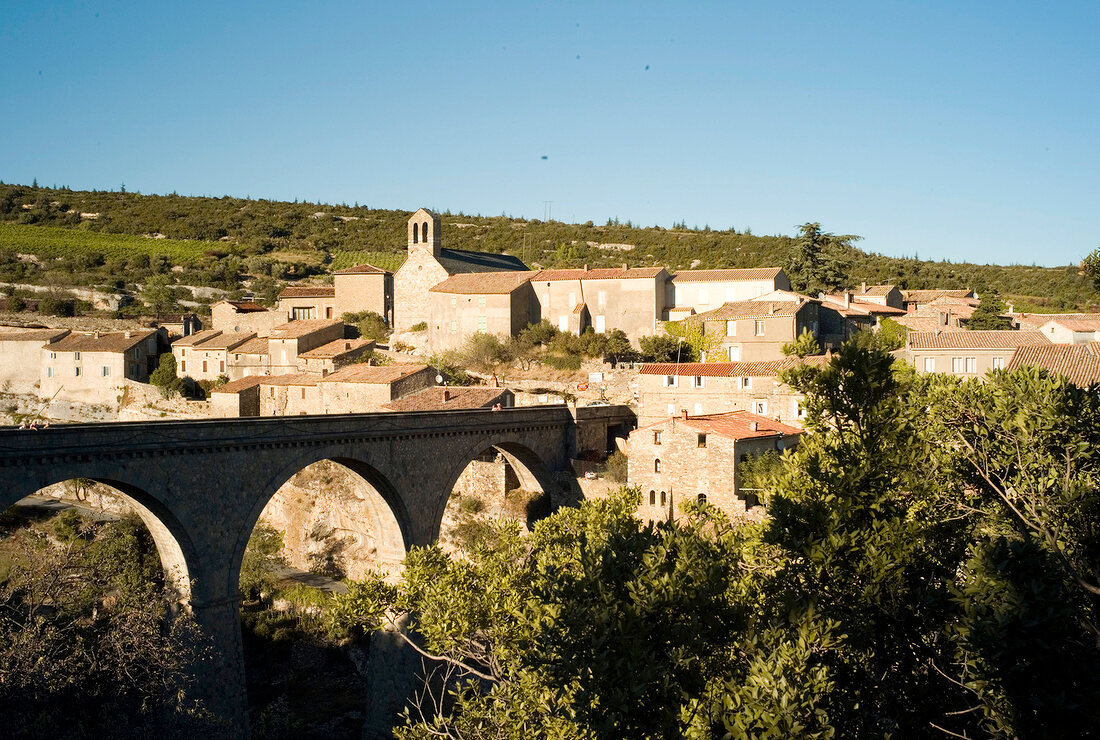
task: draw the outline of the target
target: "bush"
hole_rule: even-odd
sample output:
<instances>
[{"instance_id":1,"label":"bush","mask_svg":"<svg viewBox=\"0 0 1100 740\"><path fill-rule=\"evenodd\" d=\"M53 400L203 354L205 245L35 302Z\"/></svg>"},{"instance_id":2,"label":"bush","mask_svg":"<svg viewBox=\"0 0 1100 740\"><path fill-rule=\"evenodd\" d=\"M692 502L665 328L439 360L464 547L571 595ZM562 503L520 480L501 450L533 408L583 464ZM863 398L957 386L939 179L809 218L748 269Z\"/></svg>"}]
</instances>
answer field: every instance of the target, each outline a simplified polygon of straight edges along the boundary
<instances>
[{"instance_id":1,"label":"bush","mask_svg":"<svg viewBox=\"0 0 1100 740\"><path fill-rule=\"evenodd\" d=\"M410 331L416 332L423 331L427 331L427 324L424 320L415 324L410 327Z\"/></svg>"},{"instance_id":2,"label":"bush","mask_svg":"<svg viewBox=\"0 0 1100 740\"><path fill-rule=\"evenodd\" d=\"M361 337L372 341L379 342L389 336L390 332L385 320L380 314L372 311L363 311L354 313L343 313L342 320L346 323L356 325Z\"/></svg>"},{"instance_id":3,"label":"bush","mask_svg":"<svg viewBox=\"0 0 1100 740\"><path fill-rule=\"evenodd\" d=\"M150 383L159 388L163 397L168 398L183 391L184 383L177 375L176 359L170 351L160 355L157 368L150 376Z\"/></svg>"},{"instance_id":4,"label":"bush","mask_svg":"<svg viewBox=\"0 0 1100 740\"><path fill-rule=\"evenodd\" d=\"M627 479L628 465L628 459L625 454L617 450L608 457L605 463L604 470L605 476L611 480L618 483L626 483Z\"/></svg>"},{"instance_id":5,"label":"bush","mask_svg":"<svg viewBox=\"0 0 1100 740\"><path fill-rule=\"evenodd\" d=\"M484 511L485 507L485 503L483 499L476 496L461 496L459 499L459 509L462 513L472 515Z\"/></svg>"},{"instance_id":6,"label":"bush","mask_svg":"<svg viewBox=\"0 0 1100 740\"><path fill-rule=\"evenodd\" d=\"M561 355L549 354L544 356L542 361L550 367L557 370L570 371L580 370L582 359L579 355Z\"/></svg>"},{"instance_id":7,"label":"bush","mask_svg":"<svg viewBox=\"0 0 1100 740\"><path fill-rule=\"evenodd\" d=\"M71 317L76 315L76 303L73 299L50 295L39 300L39 313L50 316Z\"/></svg>"},{"instance_id":8,"label":"bush","mask_svg":"<svg viewBox=\"0 0 1100 740\"><path fill-rule=\"evenodd\" d=\"M12 312L23 312L26 308L26 302L21 296L11 296L7 302L7 309Z\"/></svg>"}]
</instances>

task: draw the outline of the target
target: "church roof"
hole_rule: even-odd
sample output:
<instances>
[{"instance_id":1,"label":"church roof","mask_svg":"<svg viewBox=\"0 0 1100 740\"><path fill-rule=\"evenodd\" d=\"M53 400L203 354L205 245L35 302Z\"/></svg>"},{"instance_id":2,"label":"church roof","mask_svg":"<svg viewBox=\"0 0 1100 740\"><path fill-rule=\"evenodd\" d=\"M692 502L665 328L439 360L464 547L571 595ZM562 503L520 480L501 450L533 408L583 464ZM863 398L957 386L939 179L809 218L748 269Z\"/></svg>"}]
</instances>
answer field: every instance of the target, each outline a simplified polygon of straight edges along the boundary
<instances>
[{"instance_id":1,"label":"church roof","mask_svg":"<svg viewBox=\"0 0 1100 740\"><path fill-rule=\"evenodd\" d=\"M528 271L526 265L517 257L511 255L469 251L441 248L438 261L449 274L506 271Z\"/></svg>"}]
</instances>

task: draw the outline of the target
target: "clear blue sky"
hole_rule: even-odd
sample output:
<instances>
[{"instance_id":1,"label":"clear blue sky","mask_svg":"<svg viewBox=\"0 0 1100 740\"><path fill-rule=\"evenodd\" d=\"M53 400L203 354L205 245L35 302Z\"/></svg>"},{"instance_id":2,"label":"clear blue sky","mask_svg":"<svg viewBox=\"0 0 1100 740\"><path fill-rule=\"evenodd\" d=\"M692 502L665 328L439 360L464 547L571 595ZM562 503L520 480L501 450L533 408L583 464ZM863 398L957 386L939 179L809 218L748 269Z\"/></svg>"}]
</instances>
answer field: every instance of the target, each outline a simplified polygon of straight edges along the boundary
<instances>
[{"instance_id":1,"label":"clear blue sky","mask_svg":"<svg viewBox=\"0 0 1100 740\"><path fill-rule=\"evenodd\" d=\"M261 3L8 2L0 15L0 180L15 182L161 193L231 195L363 204L411 211L418 207L542 218L550 200L556 220L605 222L610 216L643 224L752 228L756 234L793 233L798 223L818 220L827 231L864 235L863 248L888 254L1002 263L1075 263L1100 241L1100 2L825 2L290 3L271 0Z\"/></svg>"}]
</instances>

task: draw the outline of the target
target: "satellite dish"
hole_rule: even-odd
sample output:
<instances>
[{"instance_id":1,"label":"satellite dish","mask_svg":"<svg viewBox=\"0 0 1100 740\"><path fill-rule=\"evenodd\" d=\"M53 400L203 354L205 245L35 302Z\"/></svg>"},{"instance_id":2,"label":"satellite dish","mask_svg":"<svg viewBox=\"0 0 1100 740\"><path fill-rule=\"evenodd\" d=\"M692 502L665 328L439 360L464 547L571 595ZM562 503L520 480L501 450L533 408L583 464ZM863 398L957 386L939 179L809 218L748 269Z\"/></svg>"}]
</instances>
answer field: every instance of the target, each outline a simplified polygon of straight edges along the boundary
<instances>
[{"instance_id":1,"label":"satellite dish","mask_svg":"<svg viewBox=\"0 0 1100 740\"><path fill-rule=\"evenodd\" d=\"M437 374L435 378L437 384L442 384L444 379L442 375L441 374Z\"/></svg>"}]
</instances>

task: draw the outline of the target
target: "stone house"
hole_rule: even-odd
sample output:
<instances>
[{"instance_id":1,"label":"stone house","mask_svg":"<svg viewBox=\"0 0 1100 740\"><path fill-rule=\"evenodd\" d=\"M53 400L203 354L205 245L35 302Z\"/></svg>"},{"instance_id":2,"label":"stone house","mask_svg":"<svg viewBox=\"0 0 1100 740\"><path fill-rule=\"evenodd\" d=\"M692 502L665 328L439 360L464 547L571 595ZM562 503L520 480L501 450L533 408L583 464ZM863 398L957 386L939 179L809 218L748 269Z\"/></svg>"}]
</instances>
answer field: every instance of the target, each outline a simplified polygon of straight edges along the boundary
<instances>
[{"instance_id":1,"label":"stone house","mask_svg":"<svg viewBox=\"0 0 1100 740\"><path fill-rule=\"evenodd\" d=\"M233 348L229 356L228 376L231 382L245 377L271 375L270 358L268 352L268 338L254 337L242 344Z\"/></svg>"},{"instance_id":2,"label":"stone house","mask_svg":"<svg viewBox=\"0 0 1100 740\"><path fill-rule=\"evenodd\" d=\"M162 330L152 330L116 332L71 333L53 342L40 347L40 376L38 393L41 398L67 400L85 403L109 403L114 401L118 389L126 379L144 383L148 382L149 374L156 366L160 348L166 336Z\"/></svg>"},{"instance_id":3,"label":"stone house","mask_svg":"<svg viewBox=\"0 0 1100 740\"><path fill-rule=\"evenodd\" d=\"M996 330L966 331L925 332L911 331L907 335L906 345L902 354L920 373L933 372L951 374L964 379L984 376L990 369L1004 369L1018 348L1032 346L1046 346L1050 344L1044 335L1036 331Z\"/></svg>"},{"instance_id":4,"label":"stone house","mask_svg":"<svg viewBox=\"0 0 1100 740\"><path fill-rule=\"evenodd\" d=\"M276 326L286 323L287 319L285 314L267 308L257 303L245 301L220 301L211 306L211 328L219 331L238 333L254 333L260 337L267 337Z\"/></svg>"},{"instance_id":5,"label":"stone house","mask_svg":"<svg viewBox=\"0 0 1100 740\"><path fill-rule=\"evenodd\" d=\"M5 328L0 334L0 388L6 392L19 393L34 393L40 383L42 368L42 349L70 335L69 329L40 329L18 330Z\"/></svg>"},{"instance_id":6,"label":"stone house","mask_svg":"<svg viewBox=\"0 0 1100 740\"><path fill-rule=\"evenodd\" d=\"M384 318L388 326L393 326L393 274L386 270L367 264L362 264L334 272L335 317L340 318L346 313L356 313L364 311L373 311Z\"/></svg>"},{"instance_id":7,"label":"stone house","mask_svg":"<svg viewBox=\"0 0 1100 740\"><path fill-rule=\"evenodd\" d=\"M977 305L978 295L969 289L922 289L920 290L902 290L902 307L909 312L914 312L919 307L943 298L949 298L972 301Z\"/></svg>"},{"instance_id":8,"label":"stone house","mask_svg":"<svg viewBox=\"0 0 1100 740\"><path fill-rule=\"evenodd\" d=\"M310 373L293 373L259 378L259 416L291 416L323 413L318 385L320 376Z\"/></svg>"},{"instance_id":9,"label":"stone house","mask_svg":"<svg viewBox=\"0 0 1100 740\"><path fill-rule=\"evenodd\" d=\"M379 410L383 406L411 393L435 385L436 370L426 365L418 364L396 364L381 366L354 364L337 371L320 380L319 385L321 410L313 413L359 413Z\"/></svg>"},{"instance_id":10,"label":"stone house","mask_svg":"<svg viewBox=\"0 0 1100 740\"><path fill-rule=\"evenodd\" d=\"M530 282L533 272L497 272L493 273L469 273L454 275L431 288L429 292L429 313L431 318L428 324L429 347L434 351L457 348L472 334L479 332L507 336L515 336L530 323L533 297Z\"/></svg>"},{"instance_id":11,"label":"stone house","mask_svg":"<svg viewBox=\"0 0 1100 740\"><path fill-rule=\"evenodd\" d=\"M189 377L197 381L212 381L223 375L230 378L231 355L234 350L255 337L253 333L229 333L214 329L209 329L187 336L172 342L172 350L177 366L177 374L181 377Z\"/></svg>"},{"instance_id":12,"label":"stone house","mask_svg":"<svg viewBox=\"0 0 1100 740\"><path fill-rule=\"evenodd\" d=\"M335 312L336 294L334 286L316 285L302 285L285 287L278 297L277 311L290 321L313 320L331 320L340 316Z\"/></svg>"},{"instance_id":13,"label":"stone house","mask_svg":"<svg viewBox=\"0 0 1100 740\"><path fill-rule=\"evenodd\" d=\"M527 267L517 258L510 255L474 252L444 248L441 243L441 218L427 209L421 208L410 217L407 225L408 239L407 243L408 257L393 276L394 312L394 326L399 329L407 329L422 322L427 324L431 318L429 290L452 275L506 271L526 271Z\"/></svg>"},{"instance_id":14,"label":"stone house","mask_svg":"<svg viewBox=\"0 0 1100 740\"><path fill-rule=\"evenodd\" d=\"M783 359L782 346L796 338L803 330L809 330L815 337L819 336L819 315L822 301L793 293L777 296L773 292L774 299L763 297L751 300L726 303L716 309L689 317L684 321L690 324L702 324L705 335L718 337L720 342L716 351L719 357L734 362L752 362Z\"/></svg>"},{"instance_id":15,"label":"stone house","mask_svg":"<svg viewBox=\"0 0 1100 740\"><path fill-rule=\"evenodd\" d=\"M260 416L260 384L264 378L256 374L231 381L226 384L213 389L208 396L209 412L211 416L221 418L232 418L255 417Z\"/></svg>"},{"instance_id":16,"label":"stone house","mask_svg":"<svg viewBox=\"0 0 1100 740\"><path fill-rule=\"evenodd\" d=\"M188 336L204 329L201 319L195 313L185 312L183 313L169 313L158 316L154 325L164 329L170 338Z\"/></svg>"},{"instance_id":17,"label":"stone house","mask_svg":"<svg viewBox=\"0 0 1100 740\"><path fill-rule=\"evenodd\" d=\"M269 371L271 375L294 374L299 372L298 356L308 351L343 338L344 334L344 324L339 320L316 319L291 321L274 328L268 338L268 355Z\"/></svg>"},{"instance_id":18,"label":"stone house","mask_svg":"<svg viewBox=\"0 0 1100 740\"><path fill-rule=\"evenodd\" d=\"M662 520L677 516L679 505L686 501L703 500L716 507L732 519L758 519L763 515L753 491L742 491L737 468L739 463L770 451L780 452L796 447L802 430L750 412L736 411L723 414L690 416L686 412L637 429L630 433L627 444L628 485L641 488L642 500L637 513L641 519Z\"/></svg>"},{"instance_id":19,"label":"stone house","mask_svg":"<svg viewBox=\"0 0 1100 740\"><path fill-rule=\"evenodd\" d=\"M374 348L374 341L361 338L357 339L339 339L301 353L297 357L298 371L314 373L324 376L350 364L358 361L361 356Z\"/></svg>"},{"instance_id":20,"label":"stone house","mask_svg":"<svg viewBox=\"0 0 1100 740\"><path fill-rule=\"evenodd\" d=\"M776 267L742 269L682 270L670 275L666 287L662 318L666 320L679 320L695 313L702 313L719 307L724 303L750 300L776 290L791 290L790 282L782 268Z\"/></svg>"},{"instance_id":21,"label":"stone house","mask_svg":"<svg viewBox=\"0 0 1100 740\"><path fill-rule=\"evenodd\" d=\"M1063 376L1070 382L1080 387L1087 387L1100 383L1100 342L1085 344L1054 344L1046 346L1027 346L1016 349L1006 369L1012 371L1027 366L1037 367L1047 370L1050 374Z\"/></svg>"},{"instance_id":22,"label":"stone house","mask_svg":"<svg viewBox=\"0 0 1100 740\"><path fill-rule=\"evenodd\" d=\"M590 325L597 334L620 329L636 344L641 337L660 332L668 273L661 267L637 268L585 268L539 270L529 280L534 293L534 312L530 319L533 324L544 318L561 330L580 334Z\"/></svg>"},{"instance_id":23,"label":"stone house","mask_svg":"<svg viewBox=\"0 0 1100 740\"><path fill-rule=\"evenodd\" d=\"M823 365L831 359L826 356L812 356L805 358L794 357L760 362L671 363L651 363L640 365L637 376L638 424L645 425L686 412L693 416L699 416L739 411L746 411L794 426L801 426L805 414L801 404L803 396L779 380L779 372L802 364Z\"/></svg>"},{"instance_id":24,"label":"stone house","mask_svg":"<svg viewBox=\"0 0 1100 740\"><path fill-rule=\"evenodd\" d=\"M431 386L404 396L379 408L383 411L404 412L469 410L492 408L499 404L501 408L510 408L515 406L515 394L507 388L450 386Z\"/></svg>"},{"instance_id":25,"label":"stone house","mask_svg":"<svg viewBox=\"0 0 1100 740\"><path fill-rule=\"evenodd\" d=\"M826 297L837 302L835 296L842 298L844 293L849 293L853 302L864 303L893 308L899 311L906 312L905 301L902 291L892 284L873 285L869 286L864 282L857 288L837 294L831 294Z\"/></svg>"},{"instance_id":26,"label":"stone house","mask_svg":"<svg viewBox=\"0 0 1100 740\"><path fill-rule=\"evenodd\" d=\"M1082 344L1100 340L1100 314L1079 314L1077 315L1055 317L1039 326L1039 330L1051 343L1070 344Z\"/></svg>"}]
</instances>

